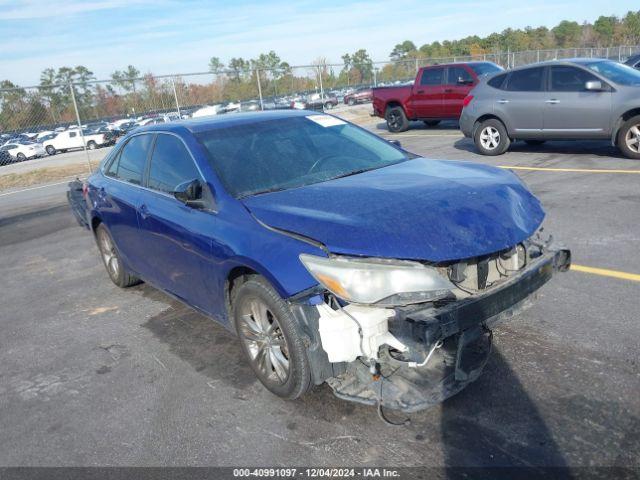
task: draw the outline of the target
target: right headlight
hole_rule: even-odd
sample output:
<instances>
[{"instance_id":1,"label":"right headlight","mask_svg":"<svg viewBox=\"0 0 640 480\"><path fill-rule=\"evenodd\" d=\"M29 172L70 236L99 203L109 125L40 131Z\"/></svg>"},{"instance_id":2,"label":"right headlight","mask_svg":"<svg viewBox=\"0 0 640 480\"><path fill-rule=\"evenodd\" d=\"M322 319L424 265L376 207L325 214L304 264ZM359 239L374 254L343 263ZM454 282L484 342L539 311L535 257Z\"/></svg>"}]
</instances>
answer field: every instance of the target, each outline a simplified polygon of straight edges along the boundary
<instances>
[{"instance_id":1,"label":"right headlight","mask_svg":"<svg viewBox=\"0 0 640 480\"><path fill-rule=\"evenodd\" d=\"M386 306L405 305L435 300L449 294L456 287L434 268L426 266L418 262L368 258L364 259L348 257L321 257L301 253L300 260L315 279L328 290L349 303L385 305Z\"/></svg>"}]
</instances>

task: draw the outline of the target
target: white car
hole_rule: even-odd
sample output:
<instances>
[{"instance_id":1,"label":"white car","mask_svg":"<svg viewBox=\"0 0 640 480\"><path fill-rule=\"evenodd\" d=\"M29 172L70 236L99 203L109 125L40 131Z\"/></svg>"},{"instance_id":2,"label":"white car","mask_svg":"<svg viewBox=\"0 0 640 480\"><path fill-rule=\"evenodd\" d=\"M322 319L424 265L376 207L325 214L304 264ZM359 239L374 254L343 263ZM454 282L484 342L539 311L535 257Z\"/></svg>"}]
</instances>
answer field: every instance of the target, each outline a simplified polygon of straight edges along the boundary
<instances>
[{"instance_id":1,"label":"white car","mask_svg":"<svg viewBox=\"0 0 640 480\"><path fill-rule=\"evenodd\" d=\"M221 105L214 105L212 106L206 106L201 108L197 110L192 113L192 118L204 117L206 116L217 115L221 110Z\"/></svg>"},{"instance_id":2,"label":"white car","mask_svg":"<svg viewBox=\"0 0 640 480\"><path fill-rule=\"evenodd\" d=\"M49 155L53 155L59 151L62 152L73 149L78 149L83 148L82 136L79 129L73 129L58 133L54 138L44 141L43 144L44 148ZM105 134L101 133L85 133L84 138L87 149L93 149L110 144L112 140L107 138Z\"/></svg>"},{"instance_id":3,"label":"white car","mask_svg":"<svg viewBox=\"0 0 640 480\"><path fill-rule=\"evenodd\" d=\"M8 143L0 147L0 151L6 151L14 158L19 161L21 161L46 155L46 151L41 144L33 142L23 143Z\"/></svg>"}]
</instances>

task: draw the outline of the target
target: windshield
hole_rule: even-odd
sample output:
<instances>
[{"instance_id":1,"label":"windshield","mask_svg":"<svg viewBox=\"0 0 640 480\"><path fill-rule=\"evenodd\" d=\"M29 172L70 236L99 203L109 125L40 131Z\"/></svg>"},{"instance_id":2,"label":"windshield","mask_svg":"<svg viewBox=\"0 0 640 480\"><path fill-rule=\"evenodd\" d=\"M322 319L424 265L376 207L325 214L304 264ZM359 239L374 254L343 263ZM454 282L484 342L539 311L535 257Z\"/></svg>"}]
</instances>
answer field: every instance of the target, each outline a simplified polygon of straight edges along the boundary
<instances>
[{"instance_id":1,"label":"windshield","mask_svg":"<svg viewBox=\"0 0 640 480\"><path fill-rule=\"evenodd\" d=\"M305 116L275 119L214 129L195 135L207 150L212 165L228 192L238 198L263 193L308 185L398 163L410 158L409 154L368 132L329 115L310 115Z\"/></svg>"},{"instance_id":2,"label":"windshield","mask_svg":"<svg viewBox=\"0 0 640 480\"><path fill-rule=\"evenodd\" d=\"M503 71L503 69L497 65L489 62L484 63L475 63L469 64L469 67L475 72L477 76L481 77L480 76L501 71Z\"/></svg>"},{"instance_id":3,"label":"windshield","mask_svg":"<svg viewBox=\"0 0 640 480\"><path fill-rule=\"evenodd\" d=\"M636 86L640 85L640 71L634 69L626 65L610 61L598 61L596 62L586 63L586 66L593 71L598 73L611 81L620 85L631 86Z\"/></svg>"}]
</instances>

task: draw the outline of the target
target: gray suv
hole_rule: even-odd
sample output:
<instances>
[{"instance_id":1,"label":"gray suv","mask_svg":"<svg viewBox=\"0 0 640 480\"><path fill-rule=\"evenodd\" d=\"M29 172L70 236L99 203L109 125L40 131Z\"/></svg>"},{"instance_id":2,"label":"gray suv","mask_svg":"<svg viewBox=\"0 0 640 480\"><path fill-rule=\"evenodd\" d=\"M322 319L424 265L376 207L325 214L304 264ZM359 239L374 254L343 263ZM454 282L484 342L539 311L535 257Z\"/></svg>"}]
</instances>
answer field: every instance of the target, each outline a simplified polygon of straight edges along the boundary
<instances>
[{"instance_id":1,"label":"gray suv","mask_svg":"<svg viewBox=\"0 0 640 480\"><path fill-rule=\"evenodd\" d=\"M464 100L464 106L460 119L460 127L465 136L472 138L479 152L486 155L498 155L504 153L514 140L523 140L529 144L539 144L549 140L609 139L629 158L640 159L640 71L613 61L598 59L576 59L574 60L545 62L516 69L483 79Z\"/></svg>"}]
</instances>

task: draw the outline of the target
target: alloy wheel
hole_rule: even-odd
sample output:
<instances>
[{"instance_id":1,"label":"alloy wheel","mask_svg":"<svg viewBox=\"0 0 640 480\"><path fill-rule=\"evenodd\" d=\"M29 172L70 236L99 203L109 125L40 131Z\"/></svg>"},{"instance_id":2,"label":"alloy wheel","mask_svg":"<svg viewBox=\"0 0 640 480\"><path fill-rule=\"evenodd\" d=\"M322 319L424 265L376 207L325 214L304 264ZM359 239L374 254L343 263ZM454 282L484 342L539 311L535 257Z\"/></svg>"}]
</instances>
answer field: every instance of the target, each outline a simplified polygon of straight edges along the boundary
<instances>
[{"instance_id":1,"label":"alloy wheel","mask_svg":"<svg viewBox=\"0 0 640 480\"><path fill-rule=\"evenodd\" d=\"M491 126L487 126L481 131L480 136L480 141L483 147L487 150L492 150L496 149L499 145L501 140L499 131L495 127Z\"/></svg>"},{"instance_id":2,"label":"alloy wheel","mask_svg":"<svg viewBox=\"0 0 640 480\"><path fill-rule=\"evenodd\" d=\"M109 274L114 278L118 278L120 267L119 260L114 245L106 232L102 231L100 233L99 245L100 251Z\"/></svg>"},{"instance_id":3,"label":"alloy wheel","mask_svg":"<svg viewBox=\"0 0 640 480\"><path fill-rule=\"evenodd\" d=\"M640 153L640 123L630 128L627 132L625 139L626 146L632 151L636 153Z\"/></svg>"},{"instance_id":4,"label":"alloy wheel","mask_svg":"<svg viewBox=\"0 0 640 480\"><path fill-rule=\"evenodd\" d=\"M249 353L251 360L265 378L272 382L285 384L289 376L289 352L288 345L277 318L265 303L257 297L250 297L243 302L240 309L239 334Z\"/></svg>"},{"instance_id":5,"label":"alloy wheel","mask_svg":"<svg viewBox=\"0 0 640 480\"><path fill-rule=\"evenodd\" d=\"M400 117L398 113L394 112L393 112L389 114L388 124L394 129L399 127L400 125Z\"/></svg>"}]
</instances>

